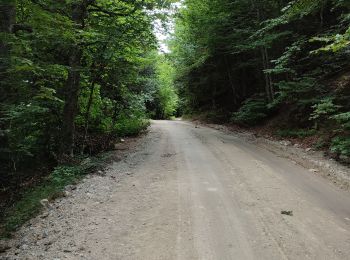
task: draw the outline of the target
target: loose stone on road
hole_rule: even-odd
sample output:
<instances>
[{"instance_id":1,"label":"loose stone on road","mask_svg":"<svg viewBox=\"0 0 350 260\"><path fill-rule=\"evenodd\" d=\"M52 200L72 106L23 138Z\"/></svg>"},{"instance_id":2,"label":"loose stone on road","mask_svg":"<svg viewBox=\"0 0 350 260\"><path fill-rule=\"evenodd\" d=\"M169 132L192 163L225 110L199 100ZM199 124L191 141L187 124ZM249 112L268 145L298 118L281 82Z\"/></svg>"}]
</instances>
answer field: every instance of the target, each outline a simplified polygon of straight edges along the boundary
<instances>
[{"instance_id":1,"label":"loose stone on road","mask_svg":"<svg viewBox=\"0 0 350 260\"><path fill-rule=\"evenodd\" d=\"M154 121L149 132L128 157L111 165L103 175L94 175L86 179L74 189L69 189L69 195L50 204L46 211L19 230L12 242L16 245L1 255L0 259L112 259L219 259L350 259L350 197L348 192L341 190L319 175L288 160L270 152L233 134L227 134L217 130L181 121Z\"/></svg>"}]
</instances>

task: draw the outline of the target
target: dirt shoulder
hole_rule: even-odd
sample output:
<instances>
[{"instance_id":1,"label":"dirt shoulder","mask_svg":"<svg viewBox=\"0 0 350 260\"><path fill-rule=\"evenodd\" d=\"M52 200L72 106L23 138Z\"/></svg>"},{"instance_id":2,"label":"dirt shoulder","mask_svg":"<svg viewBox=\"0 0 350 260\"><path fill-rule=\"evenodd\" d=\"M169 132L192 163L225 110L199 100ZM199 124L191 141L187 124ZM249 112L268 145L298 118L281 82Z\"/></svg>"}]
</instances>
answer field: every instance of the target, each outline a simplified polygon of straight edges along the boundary
<instances>
[{"instance_id":1,"label":"dirt shoulder","mask_svg":"<svg viewBox=\"0 0 350 260\"><path fill-rule=\"evenodd\" d=\"M255 129L251 130L244 129L236 126L208 123L201 121L193 121L197 124L200 124L230 134L238 135L247 141L253 143L270 151L281 157L286 158L297 164L309 169L310 173L322 176L330 181L335 185L346 191L350 191L350 167L342 164L333 159L327 157L323 151L318 151L307 146L307 144L295 140L279 139L278 137L271 135L266 135L262 136L260 132Z\"/></svg>"},{"instance_id":2,"label":"dirt shoulder","mask_svg":"<svg viewBox=\"0 0 350 260\"><path fill-rule=\"evenodd\" d=\"M105 157L101 163L101 168L87 175L77 183L67 186L61 196L55 199L45 199L40 202L43 206L40 214L27 222L8 240L4 239L0 240L0 259L56 259L54 255L50 255L51 258L46 258L46 251L57 241L61 241L62 236L67 236L67 246L59 243L58 246L62 248L62 252L67 251L72 251L72 244L69 245L69 237L73 236L72 229L72 225L81 215L88 214L85 210L89 207L93 207L103 203L113 186L117 185L125 177L130 175L130 167L134 166L134 161L142 161L138 152L147 142L148 133L140 136L121 139L121 141L115 144L115 150L110 152L105 153ZM74 250L80 251L76 247ZM114 170L117 166L118 170ZM86 201L89 205L85 204Z\"/></svg>"}]
</instances>

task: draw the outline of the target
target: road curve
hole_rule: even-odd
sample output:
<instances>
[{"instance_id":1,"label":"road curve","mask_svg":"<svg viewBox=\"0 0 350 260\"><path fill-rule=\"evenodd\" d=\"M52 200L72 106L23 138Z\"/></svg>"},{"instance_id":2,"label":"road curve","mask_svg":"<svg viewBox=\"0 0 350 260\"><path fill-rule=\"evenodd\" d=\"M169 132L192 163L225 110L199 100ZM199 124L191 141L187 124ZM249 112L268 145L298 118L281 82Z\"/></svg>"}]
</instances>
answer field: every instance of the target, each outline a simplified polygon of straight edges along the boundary
<instances>
[{"instance_id":1,"label":"road curve","mask_svg":"<svg viewBox=\"0 0 350 260\"><path fill-rule=\"evenodd\" d=\"M153 121L149 135L147 144L140 147L138 153L143 159L139 156L129 159L130 172L117 184L90 179L88 184L100 190L99 195L106 199L103 204L94 203L93 198L75 195L69 203L75 205L71 215L80 217L70 218L71 241L83 247L84 253L62 252L62 242L68 237L60 236L42 255L45 260L61 251L67 259L178 259L182 260L203 259L350 259L350 194L337 188L326 180L291 162L243 140L233 134L229 135L216 130L204 127L196 127L191 123L180 121ZM117 162L107 174L112 175L120 171ZM103 195L103 190L109 186L109 195ZM292 211L292 215L283 215L280 211ZM62 217L57 224L63 223L69 217ZM66 207L63 203L60 210L67 211ZM84 215L78 212L84 207ZM90 229L91 224L96 228Z\"/></svg>"}]
</instances>

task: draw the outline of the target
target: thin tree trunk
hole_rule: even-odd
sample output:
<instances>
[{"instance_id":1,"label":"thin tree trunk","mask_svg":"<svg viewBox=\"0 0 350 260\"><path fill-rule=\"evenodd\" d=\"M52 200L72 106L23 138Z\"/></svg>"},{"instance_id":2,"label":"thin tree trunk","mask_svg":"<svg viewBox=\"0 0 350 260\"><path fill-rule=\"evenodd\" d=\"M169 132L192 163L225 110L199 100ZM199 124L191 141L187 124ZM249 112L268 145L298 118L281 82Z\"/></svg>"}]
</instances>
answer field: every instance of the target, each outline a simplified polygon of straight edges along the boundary
<instances>
[{"instance_id":1,"label":"thin tree trunk","mask_svg":"<svg viewBox=\"0 0 350 260\"><path fill-rule=\"evenodd\" d=\"M114 105L114 109L112 119L112 124L111 128L112 128L109 134L107 140L108 145L112 139L112 138L114 134L114 128L117 121L118 107L116 102Z\"/></svg>"},{"instance_id":2,"label":"thin tree trunk","mask_svg":"<svg viewBox=\"0 0 350 260\"><path fill-rule=\"evenodd\" d=\"M226 56L225 60L227 65L227 72L229 80L229 83L231 87L233 95L233 99L234 105L237 105L237 92L235 86L233 82L233 79L231 73L231 64L228 58Z\"/></svg>"},{"instance_id":3,"label":"thin tree trunk","mask_svg":"<svg viewBox=\"0 0 350 260\"><path fill-rule=\"evenodd\" d=\"M271 75L267 74L264 71L265 85L265 90L267 98L269 102L273 101L273 89ZM268 49L264 46L260 48L260 50L262 58L263 66L263 70L265 70L269 68L269 59L267 50ZM257 21L260 23L262 19L261 16L259 8L259 6L256 6L255 1L253 0L251 0L251 3L252 7L256 12Z\"/></svg>"},{"instance_id":4,"label":"thin tree trunk","mask_svg":"<svg viewBox=\"0 0 350 260\"><path fill-rule=\"evenodd\" d=\"M90 112L93 101L93 96L95 88L95 82L94 79L90 86L90 90L89 97L86 109L86 112L84 118L85 121L84 126L84 133L83 138L82 149L81 153L83 154L84 152L87 136L89 124Z\"/></svg>"},{"instance_id":5,"label":"thin tree trunk","mask_svg":"<svg viewBox=\"0 0 350 260\"><path fill-rule=\"evenodd\" d=\"M266 96L269 102L273 100L271 100L271 95L270 91L268 75L267 74L263 72L265 81L265 90ZM266 68L266 58L264 48L263 46L260 51L261 51L262 61L263 66L263 70L267 69Z\"/></svg>"},{"instance_id":6,"label":"thin tree trunk","mask_svg":"<svg viewBox=\"0 0 350 260\"><path fill-rule=\"evenodd\" d=\"M274 95L273 85L271 75L268 73L263 72L265 80L265 90L268 101L271 102L273 101ZM266 47L262 47L261 50L262 59L263 63L263 70L266 70L270 68L269 64L269 60L268 53Z\"/></svg>"},{"instance_id":7,"label":"thin tree trunk","mask_svg":"<svg viewBox=\"0 0 350 260\"><path fill-rule=\"evenodd\" d=\"M217 85L214 83L214 88L212 94L212 109L215 111L217 107L216 102L217 89ZM211 82L212 84L212 79Z\"/></svg>"},{"instance_id":8,"label":"thin tree trunk","mask_svg":"<svg viewBox=\"0 0 350 260\"><path fill-rule=\"evenodd\" d=\"M99 71L102 71L104 68L104 66L100 66L98 71L95 71L97 67L96 62L93 62L92 66L91 67L91 71L92 75L94 75L94 73L98 73L93 76L92 77L92 81L90 87L89 99L88 102L85 115L84 133L83 140L82 149L81 153L83 154L84 152L87 136L89 126L89 122L90 112L93 101L93 96L95 88L95 86L99 78L99 73L103 73ZM107 47L108 43L105 43L102 48L101 53L104 53Z\"/></svg>"},{"instance_id":9,"label":"thin tree trunk","mask_svg":"<svg viewBox=\"0 0 350 260\"><path fill-rule=\"evenodd\" d=\"M270 91L269 90L270 96L271 101L273 101L274 97L274 91L272 78L270 73L266 73L268 80L268 84ZM269 57L267 48L266 47L264 48L266 64L266 69L270 69L271 68L270 65L270 59Z\"/></svg>"},{"instance_id":10,"label":"thin tree trunk","mask_svg":"<svg viewBox=\"0 0 350 260\"><path fill-rule=\"evenodd\" d=\"M241 83L242 81L242 97L245 99L247 96L247 81L246 83L247 74L245 69L244 68L241 74L242 76L243 74L242 78Z\"/></svg>"}]
</instances>

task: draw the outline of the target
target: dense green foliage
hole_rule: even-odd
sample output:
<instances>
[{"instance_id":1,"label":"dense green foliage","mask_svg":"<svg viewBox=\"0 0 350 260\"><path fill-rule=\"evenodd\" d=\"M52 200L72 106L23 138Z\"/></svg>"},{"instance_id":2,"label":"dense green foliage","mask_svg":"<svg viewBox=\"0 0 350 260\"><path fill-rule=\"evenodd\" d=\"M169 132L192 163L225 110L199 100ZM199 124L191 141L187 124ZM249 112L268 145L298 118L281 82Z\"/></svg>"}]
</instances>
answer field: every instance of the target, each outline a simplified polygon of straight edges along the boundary
<instances>
[{"instance_id":1,"label":"dense green foliage","mask_svg":"<svg viewBox=\"0 0 350 260\"><path fill-rule=\"evenodd\" d=\"M217 111L237 123L251 126L266 122L269 118L278 117L278 129L306 129L304 131L324 134L328 142L330 150L338 155L350 155L349 115L350 107L350 2L335 0L286 0L282 1L266 0L253 1L249 0L185 0L178 16L174 35L171 41L172 57L176 69L175 78L186 113Z\"/></svg>"},{"instance_id":2,"label":"dense green foliage","mask_svg":"<svg viewBox=\"0 0 350 260\"><path fill-rule=\"evenodd\" d=\"M157 53L157 41L154 31L155 21L161 21L166 18L161 10L168 7L174 1L148 0L73 0L1 0L0 5L0 164L0 197L8 192L16 192L18 188L40 181L42 175L48 174L57 165L75 162L74 155L90 155L112 148L117 137L137 134L149 126L148 118L154 112L151 108L157 106L163 118L172 116L176 108L176 95L167 74L169 65L163 56Z\"/></svg>"},{"instance_id":3,"label":"dense green foliage","mask_svg":"<svg viewBox=\"0 0 350 260\"><path fill-rule=\"evenodd\" d=\"M167 119L175 115L178 107L178 98L174 84L174 69L168 60L163 57L163 58L158 61L157 66L157 71L156 75L158 76L156 80L158 87L157 86L156 97L157 111L156 113L158 118Z\"/></svg>"}]
</instances>

